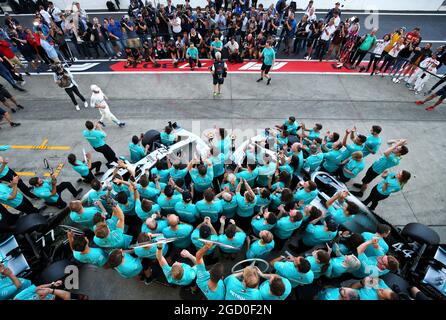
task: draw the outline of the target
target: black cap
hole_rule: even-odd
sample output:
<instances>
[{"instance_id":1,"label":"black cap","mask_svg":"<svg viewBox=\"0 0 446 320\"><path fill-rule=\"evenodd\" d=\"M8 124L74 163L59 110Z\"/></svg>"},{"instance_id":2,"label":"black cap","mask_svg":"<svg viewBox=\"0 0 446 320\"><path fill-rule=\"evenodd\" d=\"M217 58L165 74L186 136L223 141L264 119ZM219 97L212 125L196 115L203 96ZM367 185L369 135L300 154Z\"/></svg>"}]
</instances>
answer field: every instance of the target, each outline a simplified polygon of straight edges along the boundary
<instances>
[{"instance_id":1,"label":"black cap","mask_svg":"<svg viewBox=\"0 0 446 320\"><path fill-rule=\"evenodd\" d=\"M192 196L190 192L191 191L186 190L188 191L184 191L182 194L183 201L187 202L192 200Z\"/></svg>"}]
</instances>

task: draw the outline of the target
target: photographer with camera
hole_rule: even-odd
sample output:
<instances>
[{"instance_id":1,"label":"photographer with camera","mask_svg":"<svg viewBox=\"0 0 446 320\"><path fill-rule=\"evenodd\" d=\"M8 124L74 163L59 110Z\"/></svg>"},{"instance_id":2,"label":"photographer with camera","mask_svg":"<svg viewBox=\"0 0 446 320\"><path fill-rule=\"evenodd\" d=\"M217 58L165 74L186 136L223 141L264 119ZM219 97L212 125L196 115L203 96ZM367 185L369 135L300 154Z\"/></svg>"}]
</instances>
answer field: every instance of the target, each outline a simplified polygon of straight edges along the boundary
<instances>
[{"instance_id":1,"label":"photographer with camera","mask_svg":"<svg viewBox=\"0 0 446 320\"><path fill-rule=\"evenodd\" d=\"M136 20L135 19L136 34L138 35L141 45L147 39L148 31L148 27L144 19L142 14L139 14Z\"/></svg>"},{"instance_id":2,"label":"photographer with camera","mask_svg":"<svg viewBox=\"0 0 446 320\"><path fill-rule=\"evenodd\" d=\"M88 108L88 103L84 97L80 92L72 74L69 70L65 69L60 63L55 65L51 68L54 73L54 82L60 87L64 89L74 104L77 111L80 111L80 108L78 104L74 95L75 93L84 103L85 108Z\"/></svg>"},{"instance_id":3,"label":"photographer with camera","mask_svg":"<svg viewBox=\"0 0 446 320\"><path fill-rule=\"evenodd\" d=\"M228 56L228 61L231 63L239 63L243 62L243 59L241 59L239 51L239 44L236 42L234 37L231 37L229 41L226 43L225 48L227 48L229 57Z\"/></svg>"},{"instance_id":4,"label":"photographer with camera","mask_svg":"<svg viewBox=\"0 0 446 320\"><path fill-rule=\"evenodd\" d=\"M213 77L213 86L214 90L213 92L214 96L220 96L221 94L221 86L222 86L224 82L224 78L227 76L227 72L228 68L226 63L221 59L221 53L216 51L215 56L215 60L213 64L210 68L210 71Z\"/></svg>"},{"instance_id":5,"label":"photographer with camera","mask_svg":"<svg viewBox=\"0 0 446 320\"><path fill-rule=\"evenodd\" d=\"M169 41L170 37L169 30L169 20L166 13L165 9L163 5L161 5L155 21L157 25L158 31L158 35L163 37L163 38L165 42Z\"/></svg>"},{"instance_id":6,"label":"photographer with camera","mask_svg":"<svg viewBox=\"0 0 446 320\"><path fill-rule=\"evenodd\" d=\"M121 26L125 31L125 32L127 39L127 46L131 48L139 48L140 46L140 40L137 35L136 30L135 24L131 21L129 16L125 15L121 21Z\"/></svg>"},{"instance_id":7,"label":"photographer with camera","mask_svg":"<svg viewBox=\"0 0 446 320\"><path fill-rule=\"evenodd\" d=\"M284 37L285 43L285 47L282 51L287 55L289 55L289 51L291 43L296 32L297 23L294 17L294 13L290 13L287 20L285 22L283 26L283 27L285 31L285 39Z\"/></svg>"}]
</instances>

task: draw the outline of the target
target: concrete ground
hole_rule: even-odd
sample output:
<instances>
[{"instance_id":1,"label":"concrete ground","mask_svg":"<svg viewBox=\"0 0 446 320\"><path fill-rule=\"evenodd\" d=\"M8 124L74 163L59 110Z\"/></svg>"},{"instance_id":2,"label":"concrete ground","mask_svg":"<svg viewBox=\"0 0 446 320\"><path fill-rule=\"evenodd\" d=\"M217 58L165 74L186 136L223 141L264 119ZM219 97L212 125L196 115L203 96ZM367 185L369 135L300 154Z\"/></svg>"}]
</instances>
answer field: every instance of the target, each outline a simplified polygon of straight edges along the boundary
<instances>
[{"instance_id":1,"label":"concrete ground","mask_svg":"<svg viewBox=\"0 0 446 320\"><path fill-rule=\"evenodd\" d=\"M108 75L75 75L82 91L86 96L92 83L99 85L110 99L110 107L117 117L126 122L125 128L120 128L108 122L105 130L108 134L107 142L120 155L128 156L128 144L132 136L152 128L161 129L169 120L176 121L187 129L199 132L216 125L237 131L238 142L255 134L255 130L261 130L279 123L292 114L309 127L318 121L324 125L323 130L342 132L356 125L359 133L366 134L372 125L377 124L383 127L381 154L385 149L387 139L403 138L408 139L409 154L402 159L399 169L409 170L414 176L401 192L382 202L375 211L393 224L402 226L410 222L418 222L429 225L439 232L442 242L446 242L446 192L444 186L446 175L446 144L443 136L446 129L446 109L443 105L433 112L428 112L413 103L420 96L415 96L402 85L394 85L388 78L361 76L333 75L296 75L274 74L271 86L255 82L259 75L251 74L229 74L224 86L222 97L212 98L211 77L206 74L132 75L112 74ZM0 144L19 145L40 145L48 138L46 146L68 146L70 150L9 149L1 154L9 159L11 168L19 172L29 172L44 173L42 158L47 158L53 167L64 164L58 179L76 182L78 176L67 163L66 156L72 152L81 157L83 149L92 150L82 135L85 120L99 119L98 112L91 108L76 111L64 91L56 86L49 75L27 77L26 93L17 93L11 90L26 109L13 115L14 119L23 125L17 128L1 125ZM82 273L80 290L96 299L179 299L179 291L153 283L148 287L141 283L121 279L114 271L97 269L91 266L84 266ZM370 155L367 159L367 168L378 156ZM93 153L93 160L104 160L100 154ZM65 200L69 200L69 194L64 194ZM362 178L364 171L354 182Z\"/></svg>"}]
</instances>

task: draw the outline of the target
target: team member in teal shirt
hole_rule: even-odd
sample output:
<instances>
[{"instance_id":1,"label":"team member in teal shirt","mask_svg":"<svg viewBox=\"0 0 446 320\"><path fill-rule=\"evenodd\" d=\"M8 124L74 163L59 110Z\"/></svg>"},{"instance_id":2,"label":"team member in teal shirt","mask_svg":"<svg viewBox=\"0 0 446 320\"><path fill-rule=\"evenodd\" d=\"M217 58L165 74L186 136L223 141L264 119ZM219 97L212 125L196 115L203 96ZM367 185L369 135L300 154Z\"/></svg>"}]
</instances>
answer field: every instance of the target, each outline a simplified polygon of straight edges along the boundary
<instances>
[{"instance_id":1,"label":"team member in teal shirt","mask_svg":"<svg viewBox=\"0 0 446 320\"><path fill-rule=\"evenodd\" d=\"M273 176L275 174L276 168L276 163L272 161L271 156L268 154L264 154L263 159L263 165L259 166L258 169L257 185L261 187L268 187L269 181Z\"/></svg>"},{"instance_id":2,"label":"team member in teal shirt","mask_svg":"<svg viewBox=\"0 0 446 320\"><path fill-rule=\"evenodd\" d=\"M168 227L168 223L167 219L161 218L161 214L156 214L151 217L147 218L141 227L141 232L156 234L162 233L163 229L167 227Z\"/></svg>"},{"instance_id":3,"label":"team member in teal shirt","mask_svg":"<svg viewBox=\"0 0 446 320\"><path fill-rule=\"evenodd\" d=\"M376 185L371 191L369 196L363 203L367 206L371 201L369 208L374 211L379 202L389 197L393 193L400 191L406 183L410 180L411 176L410 172L403 170L397 174L387 171L382 174L383 180Z\"/></svg>"},{"instance_id":4,"label":"team member in teal shirt","mask_svg":"<svg viewBox=\"0 0 446 320\"><path fill-rule=\"evenodd\" d=\"M363 150L362 150L364 158L370 154L376 154L378 151L382 143L381 138L379 135L381 133L382 129L379 125L375 125L371 127L370 133L371 133L367 138L364 144Z\"/></svg>"},{"instance_id":5,"label":"team member in teal shirt","mask_svg":"<svg viewBox=\"0 0 446 320\"><path fill-rule=\"evenodd\" d=\"M174 144L175 140L176 140L176 136L173 132L173 128L169 126L166 126L163 132L160 133L160 139L162 144L166 146L170 146L170 145Z\"/></svg>"},{"instance_id":6,"label":"team member in teal shirt","mask_svg":"<svg viewBox=\"0 0 446 320\"><path fill-rule=\"evenodd\" d=\"M322 129L323 128L321 124L317 123L316 123L312 129L308 129L306 128L304 123L302 123L301 126L303 141L304 144L306 145L310 145L315 139L319 138L321 133L320 132ZM308 134L306 133L307 131L308 133Z\"/></svg>"},{"instance_id":7,"label":"team member in teal shirt","mask_svg":"<svg viewBox=\"0 0 446 320\"><path fill-rule=\"evenodd\" d=\"M151 167L150 173L154 176L160 177L159 178L160 182L163 183L168 183L169 179L170 171L170 169L165 169L163 164L161 161L157 161L155 164L155 165L152 169Z\"/></svg>"},{"instance_id":8,"label":"team member in teal shirt","mask_svg":"<svg viewBox=\"0 0 446 320\"><path fill-rule=\"evenodd\" d=\"M225 219L224 215L220 219L220 224L219 237L218 241L231 246L235 247L236 249L227 248L222 246L220 248L221 252L233 254L240 252L240 251L244 244L246 239L246 233L241 229L236 226L234 220L231 219L229 224L225 231Z\"/></svg>"},{"instance_id":9,"label":"team member in teal shirt","mask_svg":"<svg viewBox=\"0 0 446 320\"><path fill-rule=\"evenodd\" d=\"M95 178L95 176L102 174L100 171L101 165L101 161L92 162L91 157L91 153L85 153L86 162L77 160L75 154L68 154L68 161L72 166L73 170L74 170L81 175L83 182L87 183L91 183ZM95 170L95 174L92 173L93 170Z\"/></svg>"},{"instance_id":10,"label":"team member in teal shirt","mask_svg":"<svg viewBox=\"0 0 446 320\"><path fill-rule=\"evenodd\" d=\"M204 263L203 256L207 255L207 251L211 249L212 245L213 244L207 243L197 252L195 261L196 263L196 272L197 270L196 281L197 285L202 292L208 300L224 300L225 296L225 285L222 279L224 278L224 268L223 264L219 263L214 264L211 269L207 271Z\"/></svg>"},{"instance_id":11,"label":"team member in teal shirt","mask_svg":"<svg viewBox=\"0 0 446 320\"><path fill-rule=\"evenodd\" d=\"M223 192L216 196L222 198L221 205L222 203L222 215L229 219L234 217L235 214L238 206L237 203L237 198L227 191L223 191Z\"/></svg>"},{"instance_id":12,"label":"team member in teal shirt","mask_svg":"<svg viewBox=\"0 0 446 320\"><path fill-rule=\"evenodd\" d=\"M342 143L338 141L339 139L339 134L336 132L329 133L331 132L329 131L327 131L326 135L323 139L322 145L321 146L321 150L325 153L326 153L332 150L333 150L334 143L335 144L339 143L341 146L342 148Z\"/></svg>"},{"instance_id":13,"label":"team member in teal shirt","mask_svg":"<svg viewBox=\"0 0 446 320\"><path fill-rule=\"evenodd\" d=\"M286 128L290 135L296 135L298 130L300 129L300 127L298 123L297 124L296 119L294 116L290 116L288 119L283 122L283 124Z\"/></svg>"},{"instance_id":14,"label":"team member in teal shirt","mask_svg":"<svg viewBox=\"0 0 446 320\"><path fill-rule=\"evenodd\" d=\"M298 203L303 200L303 205L305 206L311 203L317 196L319 192L317 188L317 187L316 183L310 180L308 181L298 183L300 184L298 185L303 187L297 191L294 195L294 200L297 204Z\"/></svg>"},{"instance_id":15,"label":"team member in teal shirt","mask_svg":"<svg viewBox=\"0 0 446 320\"><path fill-rule=\"evenodd\" d=\"M253 232L257 237L261 231L266 230L271 231L276 225L277 221L277 217L273 212L269 212L267 208L264 208L266 209L259 211L261 212L252 218L251 224Z\"/></svg>"},{"instance_id":16,"label":"team member in teal shirt","mask_svg":"<svg viewBox=\"0 0 446 320\"><path fill-rule=\"evenodd\" d=\"M317 300L360 300L359 294L357 290L355 289L350 288L346 287L342 287L340 288L326 288L321 291L317 296Z\"/></svg>"},{"instance_id":17,"label":"team member in teal shirt","mask_svg":"<svg viewBox=\"0 0 446 320\"><path fill-rule=\"evenodd\" d=\"M270 77L269 73L271 69L274 64L275 58L275 52L273 48L272 49L272 44L270 40L267 40L265 46L260 54L259 58L260 60L263 56L263 63L261 69L261 77L256 81L258 82L262 81L264 76L265 77L269 80L267 80L267 85L269 85L271 81L271 77Z\"/></svg>"},{"instance_id":18,"label":"team member in teal shirt","mask_svg":"<svg viewBox=\"0 0 446 320\"><path fill-rule=\"evenodd\" d=\"M156 183L154 188L149 185L149 181L146 175L142 175L139 180L139 182L137 185L137 191L138 191L141 198L146 199L153 201L156 201L158 197L160 194L161 187L160 185L159 178L155 179Z\"/></svg>"},{"instance_id":19,"label":"team member in teal shirt","mask_svg":"<svg viewBox=\"0 0 446 320\"><path fill-rule=\"evenodd\" d=\"M158 243L156 256L168 283L183 286L188 286L193 282L196 277L196 267L192 267L185 263L174 262L172 266L168 264L162 253L162 245Z\"/></svg>"},{"instance_id":20,"label":"team member in teal shirt","mask_svg":"<svg viewBox=\"0 0 446 320\"><path fill-rule=\"evenodd\" d=\"M340 253L339 246L335 243L335 251L338 256L334 258L331 258L330 263L330 273L326 273L325 275L330 278L337 278L341 276L346 273L350 273L355 271L360 268L361 263L358 258L354 255L343 255Z\"/></svg>"},{"instance_id":21,"label":"team member in teal shirt","mask_svg":"<svg viewBox=\"0 0 446 320\"><path fill-rule=\"evenodd\" d=\"M215 53L220 52L220 54L223 48L223 43L219 38L218 36L215 36L213 41L211 42L210 46L210 50L213 58L215 58Z\"/></svg>"},{"instance_id":22,"label":"team member in teal shirt","mask_svg":"<svg viewBox=\"0 0 446 320\"><path fill-rule=\"evenodd\" d=\"M248 247L246 254L247 259L259 258L264 259L274 248L275 242L274 244L274 239L273 235L270 231L264 230L259 233L260 238L249 244Z\"/></svg>"},{"instance_id":23,"label":"team member in teal shirt","mask_svg":"<svg viewBox=\"0 0 446 320\"><path fill-rule=\"evenodd\" d=\"M204 198L196 203L196 208L202 218L206 217L210 217L212 223L218 222L219 216L222 212L223 208L222 207L221 200L215 198L215 192L210 188L205 190L203 194Z\"/></svg>"},{"instance_id":24,"label":"team member in teal shirt","mask_svg":"<svg viewBox=\"0 0 446 320\"><path fill-rule=\"evenodd\" d=\"M135 163L139 161L143 158L145 157L150 146L148 143L144 149L140 144L142 140L143 135L141 133L141 138L135 135L132 138L132 142L129 143L128 148L129 146L130 156L130 161L131 163Z\"/></svg>"},{"instance_id":25,"label":"team member in teal shirt","mask_svg":"<svg viewBox=\"0 0 446 320\"><path fill-rule=\"evenodd\" d=\"M105 139L107 135L106 134L99 123L94 124L90 121L86 121L85 125L87 130L83 130L83 135L87 140L93 148L94 150L103 154L107 161L107 165L109 165L113 162L118 162L115 152L106 144Z\"/></svg>"},{"instance_id":26,"label":"team member in teal shirt","mask_svg":"<svg viewBox=\"0 0 446 320\"><path fill-rule=\"evenodd\" d=\"M30 214L33 213L38 212L38 209L33 206L31 202L18 191L18 183L19 177L15 176L9 186L5 184L0 182L0 203L12 207L21 212ZM1 213L0 215L0 221L1 219Z\"/></svg>"},{"instance_id":27,"label":"team member in teal shirt","mask_svg":"<svg viewBox=\"0 0 446 320\"><path fill-rule=\"evenodd\" d=\"M214 189L218 191L219 185L220 184L221 184L223 180L223 176L225 172L225 154L219 151L219 148L215 147L212 147L210 151L211 154L208 160L212 163L214 176Z\"/></svg>"},{"instance_id":28,"label":"team member in teal shirt","mask_svg":"<svg viewBox=\"0 0 446 320\"><path fill-rule=\"evenodd\" d=\"M96 245L100 247L107 248L127 248L132 240L132 237L124 234L124 230L125 222L124 214L119 206L113 206L113 215L117 217L118 221L115 229L110 229L106 222L100 222L96 224L94 232L95 234L93 240Z\"/></svg>"},{"instance_id":29,"label":"team member in teal shirt","mask_svg":"<svg viewBox=\"0 0 446 320\"><path fill-rule=\"evenodd\" d=\"M329 173L334 173L339 167L342 161L341 160L341 156L342 152L340 151L342 147L342 143L338 141L339 142L335 142L332 146L332 149L324 154L324 160L322 164L321 169Z\"/></svg>"},{"instance_id":30,"label":"team member in teal shirt","mask_svg":"<svg viewBox=\"0 0 446 320\"><path fill-rule=\"evenodd\" d=\"M350 158L347 159L342 162L342 167L339 168L337 173L340 180L341 181L345 183L354 178L363 170L365 166L365 162L361 151L357 151L352 153Z\"/></svg>"},{"instance_id":31,"label":"team member in teal shirt","mask_svg":"<svg viewBox=\"0 0 446 320\"><path fill-rule=\"evenodd\" d=\"M157 246L153 245L150 246L134 248L134 254L141 259L145 259L156 260L156 256ZM153 236L149 233L141 232L138 237L137 242L137 244L145 243L147 242L154 241L154 242L165 239L164 235ZM169 248L167 243L163 243L162 246L162 253L163 255L167 254ZM150 279L150 275L148 278Z\"/></svg>"},{"instance_id":32,"label":"team member in teal shirt","mask_svg":"<svg viewBox=\"0 0 446 320\"><path fill-rule=\"evenodd\" d=\"M346 130L342 143L345 148L342 152L341 157L341 161L343 161L349 158L352 154L354 152L363 150L363 146L366 140L366 137L362 135L358 135L355 137L356 128L355 126L352 130L348 129ZM347 144L347 139L349 136L353 143L349 144Z\"/></svg>"},{"instance_id":33,"label":"team member in teal shirt","mask_svg":"<svg viewBox=\"0 0 446 320\"><path fill-rule=\"evenodd\" d=\"M203 222L197 226L197 228L192 232L191 237L192 242L196 248L198 250L202 248L205 244L202 240L198 240L199 238L207 240L216 241L218 241L219 238L217 233L213 226L212 227L211 221L209 217L205 217ZM215 245L211 247L206 251L206 255L211 254L213 253L216 247Z\"/></svg>"},{"instance_id":34,"label":"team member in teal shirt","mask_svg":"<svg viewBox=\"0 0 446 320\"><path fill-rule=\"evenodd\" d=\"M260 291L258 287L260 279L257 270L253 267L245 267L245 269L241 272L228 276L224 281L226 288L225 300L262 300L262 296ZM243 281L238 280L243 275Z\"/></svg>"},{"instance_id":35,"label":"team member in teal shirt","mask_svg":"<svg viewBox=\"0 0 446 320\"><path fill-rule=\"evenodd\" d=\"M324 217L320 216L320 217L315 219L309 223L303 235L302 240L305 245L309 247L314 247L314 246L323 244L332 240L336 237L337 233L338 225L333 219L327 219L321 224L316 225L316 223Z\"/></svg>"},{"instance_id":36,"label":"team member in teal shirt","mask_svg":"<svg viewBox=\"0 0 446 320\"><path fill-rule=\"evenodd\" d=\"M344 200L348 195L348 191L343 191L337 193L324 204L328 209L327 215L334 219L338 224L343 224L353 219L358 212L359 214L359 207L355 203ZM336 208L334 204L337 201L340 205Z\"/></svg>"},{"instance_id":37,"label":"team member in teal shirt","mask_svg":"<svg viewBox=\"0 0 446 320\"><path fill-rule=\"evenodd\" d=\"M161 210L164 215L175 213L175 206L177 203L182 201L182 195L180 194L176 194L174 193L174 189L171 185L167 185L164 189L164 192L160 194L157 200L158 205L160 206Z\"/></svg>"},{"instance_id":38,"label":"team member in teal shirt","mask_svg":"<svg viewBox=\"0 0 446 320\"><path fill-rule=\"evenodd\" d=\"M163 235L167 238L179 238L172 243L172 244L178 248L186 248L190 246L191 240L190 236L194 228L190 225L182 222L181 223L178 217L174 214L170 214L167 218L168 222L168 227L165 227L162 231Z\"/></svg>"},{"instance_id":39,"label":"team member in teal shirt","mask_svg":"<svg viewBox=\"0 0 446 320\"><path fill-rule=\"evenodd\" d=\"M311 255L306 258L310 264L311 266L311 270L313 271L314 275L314 279L318 279L319 277L323 275L327 275L331 274L330 255L331 254L324 250L314 250Z\"/></svg>"},{"instance_id":40,"label":"team member in teal shirt","mask_svg":"<svg viewBox=\"0 0 446 320\"><path fill-rule=\"evenodd\" d=\"M378 244L378 239L374 238L371 240L367 241L360 245L357 249L357 256L361 263L361 267L352 274L358 278L363 278L367 276L379 277L384 275L390 272L390 271L395 272L399 269L399 262L395 257L387 255L376 257L369 257L364 253L368 246Z\"/></svg>"},{"instance_id":41,"label":"team member in teal shirt","mask_svg":"<svg viewBox=\"0 0 446 320\"><path fill-rule=\"evenodd\" d=\"M361 233L361 235L365 241L373 240L371 239L375 238L379 239L377 245L373 246L368 246L365 253L368 257L377 256L381 256L386 255L389 249L389 246L385 240L390 234L391 230L390 226L385 224L378 224L376 233L365 232Z\"/></svg>"},{"instance_id":42,"label":"team member in teal shirt","mask_svg":"<svg viewBox=\"0 0 446 320\"><path fill-rule=\"evenodd\" d=\"M94 265L99 267L103 267L106 263L108 259L108 255L103 249L99 248L91 248L89 245L89 240L84 236L74 235L71 231L67 232L67 237L71 248L73 252L73 256L76 260L80 262Z\"/></svg>"},{"instance_id":43,"label":"team member in teal shirt","mask_svg":"<svg viewBox=\"0 0 446 320\"><path fill-rule=\"evenodd\" d=\"M26 289L32 285L31 281L27 279L21 278L16 277L12 271L7 267L4 264L0 263L0 300L7 300L12 298L17 295L21 291Z\"/></svg>"},{"instance_id":44,"label":"team member in teal shirt","mask_svg":"<svg viewBox=\"0 0 446 320\"><path fill-rule=\"evenodd\" d=\"M141 202L140 196L138 190L134 190L135 206L135 212L138 217L143 221L150 217L154 214L159 213L161 213L161 207L156 203L151 202L150 200L144 199Z\"/></svg>"},{"instance_id":45,"label":"team member in teal shirt","mask_svg":"<svg viewBox=\"0 0 446 320\"><path fill-rule=\"evenodd\" d=\"M174 181L174 182L178 184L179 181L184 179L188 172L187 168L185 166L183 169L180 161L175 161L172 165L169 159L167 159L167 165L169 169L169 175Z\"/></svg>"},{"instance_id":46,"label":"team member in teal shirt","mask_svg":"<svg viewBox=\"0 0 446 320\"><path fill-rule=\"evenodd\" d=\"M195 223L195 222L200 215L197 209L195 204L192 203L192 196L190 192L186 190L182 194L182 201L176 203L174 208L181 221L192 224Z\"/></svg>"},{"instance_id":47,"label":"team member in teal shirt","mask_svg":"<svg viewBox=\"0 0 446 320\"><path fill-rule=\"evenodd\" d=\"M212 163L208 160L204 161L206 165L202 164L197 165L197 168L193 168L194 165L199 163L198 161L193 159L189 163L187 168L190 174L192 180L194 184L194 190L201 194L205 190L212 187L213 177L214 179L213 167Z\"/></svg>"},{"instance_id":48,"label":"team member in teal shirt","mask_svg":"<svg viewBox=\"0 0 446 320\"><path fill-rule=\"evenodd\" d=\"M191 41L186 51L186 59L188 59L190 70L193 70L194 68L194 64L197 64L200 69L201 65L201 64L199 60L199 54L198 50L195 46L193 42L194 41Z\"/></svg>"},{"instance_id":49,"label":"team member in teal shirt","mask_svg":"<svg viewBox=\"0 0 446 320\"><path fill-rule=\"evenodd\" d=\"M303 168L311 173L318 169L322 162L324 158L324 153L320 152L319 148L315 145L311 145L309 148L309 152L310 154L304 161L304 163Z\"/></svg>"},{"instance_id":50,"label":"team member in teal shirt","mask_svg":"<svg viewBox=\"0 0 446 320\"><path fill-rule=\"evenodd\" d=\"M360 300L399 300L399 295L391 289L388 286L383 280L375 277L366 277L359 282L352 285L353 287L357 289L359 294Z\"/></svg>"},{"instance_id":51,"label":"team member in teal shirt","mask_svg":"<svg viewBox=\"0 0 446 320\"><path fill-rule=\"evenodd\" d=\"M296 257L291 257L286 261L280 261L284 259L280 256L269 263L276 269L276 274L288 279L290 281L293 288L299 285L304 285L311 284L314 279L314 275L309 261L302 256Z\"/></svg>"},{"instance_id":52,"label":"team member in teal shirt","mask_svg":"<svg viewBox=\"0 0 446 320\"><path fill-rule=\"evenodd\" d=\"M248 164L246 171L242 169L239 164L238 169L239 170L241 169L244 171L239 172L236 173L236 177L241 181L246 180L250 187L254 187L255 182L259 174L259 171L255 164Z\"/></svg>"},{"instance_id":53,"label":"team member in teal shirt","mask_svg":"<svg viewBox=\"0 0 446 320\"><path fill-rule=\"evenodd\" d=\"M267 280L262 283L259 288L262 296L263 300L284 300L290 295L292 287L289 280L278 275L273 274L267 275L269 274L264 274L260 272L259 275Z\"/></svg>"},{"instance_id":54,"label":"team member in teal shirt","mask_svg":"<svg viewBox=\"0 0 446 320\"><path fill-rule=\"evenodd\" d=\"M236 190L237 206L238 204L237 211L237 215L242 218L248 219L250 224L250 217L254 214L254 210L256 203L256 198L254 193L249 185L246 180L242 179L239 183ZM240 192L243 183L246 190L243 197Z\"/></svg>"},{"instance_id":55,"label":"team member in teal shirt","mask_svg":"<svg viewBox=\"0 0 446 320\"><path fill-rule=\"evenodd\" d=\"M71 211L70 214L70 218L72 221L92 230L95 224L93 220L94 216L101 211L96 206L92 207L83 207L82 202L78 200L70 201L69 207Z\"/></svg>"},{"instance_id":56,"label":"team member in teal shirt","mask_svg":"<svg viewBox=\"0 0 446 320\"><path fill-rule=\"evenodd\" d=\"M354 187L360 188L359 192L352 191L352 195L353 194L359 197L362 197L370 182L374 180L378 175L382 174L386 170L392 167L399 165L401 157L408 153L408 148L404 145L408 142L405 140L398 140L397 142L385 151L383 155L370 166L367 171L366 174L362 180L362 184L353 184Z\"/></svg>"},{"instance_id":57,"label":"team member in teal shirt","mask_svg":"<svg viewBox=\"0 0 446 320\"><path fill-rule=\"evenodd\" d=\"M273 230L276 238L276 249L282 249L287 239L291 237L295 230L299 228L302 222L303 217L301 212L297 210L290 210L288 216L280 217L285 213L282 209L280 215L279 213L279 218L276 225Z\"/></svg>"},{"instance_id":58,"label":"team member in teal shirt","mask_svg":"<svg viewBox=\"0 0 446 320\"><path fill-rule=\"evenodd\" d=\"M270 195L271 197L271 193L269 189L267 188L257 188L256 191L256 205L254 211L255 213L259 213L261 211L261 207L263 207L267 208L270 204L271 200Z\"/></svg>"},{"instance_id":59,"label":"team member in teal shirt","mask_svg":"<svg viewBox=\"0 0 446 320\"><path fill-rule=\"evenodd\" d=\"M108 265L113 268L124 278L128 279L133 278L139 275L143 271L143 267L140 259L134 257L128 253L121 250L123 249L114 249L110 254L108 260Z\"/></svg>"}]
</instances>

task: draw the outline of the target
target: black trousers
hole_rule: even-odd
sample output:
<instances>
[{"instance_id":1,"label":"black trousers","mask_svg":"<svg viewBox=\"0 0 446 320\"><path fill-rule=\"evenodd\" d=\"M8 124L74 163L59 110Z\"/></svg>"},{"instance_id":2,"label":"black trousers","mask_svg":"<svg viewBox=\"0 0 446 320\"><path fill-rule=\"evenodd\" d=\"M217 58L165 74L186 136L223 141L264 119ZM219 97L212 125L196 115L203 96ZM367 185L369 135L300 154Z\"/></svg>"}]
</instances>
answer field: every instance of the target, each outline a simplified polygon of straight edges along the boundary
<instances>
[{"instance_id":1,"label":"black trousers","mask_svg":"<svg viewBox=\"0 0 446 320\"><path fill-rule=\"evenodd\" d=\"M16 222L20 215L16 215L9 212L4 206L5 205L0 204L0 213L2 217L0 221L0 233L9 232L13 231L12 227Z\"/></svg>"},{"instance_id":2,"label":"black trousers","mask_svg":"<svg viewBox=\"0 0 446 320\"><path fill-rule=\"evenodd\" d=\"M371 192L367 199L363 202L366 206L371 202L371 206L368 207L372 210L374 210L377 206L379 201L383 200L389 197L388 195L384 195L380 193L377 189L377 186L375 186L371 191Z\"/></svg>"},{"instance_id":3,"label":"black trousers","mask_svg":"<svg viewBox=\"0 0 446 320\"><path fill-rule=\"evenodd\" d=\"M197 61L197 59L194 59L191 57L190 56L188 60L190 68L192 68L194 66L195 62L197 62L197 66L200 68L201 67L201 63L198 59L198 62Z\"/></svg>"},{"instance_id":4,"label":"black trousers","mask_svg":"<svg viewBox=\"0 0 446 320\"><path fill-rule=\"evenodd\" d=\"M92 171L95 170L95 174L96 173L100 172L100 170L102 163L99 161L95 161L97 162L92 162L90 170L88 175L84 177L83 178L84 182L89 183L95 179L95 177Z\"/></svg>"},{"instance_id":5,"label":"black trousers","mask_svg":"<svg viewBox=\"0 0 446 320\"><path fill-rule=\"evenodd\" d=\"M442 77L430 90L431 91L435 90L438 87L443 83L446 82L446 75Z\"/></svg>"},{"instance_id":6,"label":"black trousers","mask_svg":"<svg viewBox=\"0 0 446 320\"><path fill-rule=\"evenodd\" d=\"M22 179L19 179L18 185L17 185L19 189L22 193L28 197L32 198L36 198L37 197L33 194L31 192L28 186L24 183ZM11 182L16 175L17 177L17 174L11 169L9 169L5 176L3 176L0 180L1 181Z\"/></svg>"},{"instance_id":7,"label":"black trousers","mask_svg":"<svg viewBox=\"0 0 446 320\"><path fill-rule=\"evenodd\" d=\"M327 41L319 39L318 43L317 41L316 54L316 58L320 60L322 60L326 53L328 49L328 47L329 41Z\"/></svg>"},{"instance_id":8,"label":"black trousers","mask_svg":"<svg viewBox=\"0 0 446 320\"><path fill-rule=\"evenodd\" d=\"M363 185L364 184L368 184L378 176L379 174L374 171L372 167L373 166L370 166L367 171L366 174L362 180Z\"/></svg>"},{"instance_id":9,"label":"black trousers","mask_svg":"<svg viewBox=\"0 0 446 320\"><path fill-rule=\"evenodd\" d=\"M366 69L365 72L369 72L370 68L373 64L372 72L375 72L376 68L377 70L378 65L382 58L382 56L371 53L370 55L370 59Z\"/></svg>"},{"instance_id":10,"label":"black trousers","mask_svg":"<svg viewBox=\"0 0 446 320\"><path fill-rule=\"evenodd\" d=\"M97 152L104 154L103 155L106 159L108 164L114 161L117 162L118 160L115 153L111 148L111 147L106 144L100 147L94 148Z\"/></svg>"},{"instance_id":11,"label":"black trousers","mask_svg":"<svg viewBox=\"0 0 446 320\"><path fill-rule=\"evenodd\" d=\"M33 206L33 205L28 199L24 197L22 203L14 209L27 214L36 213L39 211L36 207Z\"/></svg>"},{"instance_id":12,"label":"black trousers","mask_svg":"<svg viewBox=\"0 0 446 320\"><path fill-rule=\"evenodd\" d=\"M83 95L79 92L79 90L77 86L73 86L69 88L65 88L65 90L68 95L72 101L74 105L76 105L78 104L74 95L75 93L84 103L86 100Z\"/></svg>"},{"instance_id":13,"label":"black trousers","mask_svg":"<svg viewBox=\"0 0 446 320\"><path fill-rule=\"evenodd\" d=\"M358 49L352 59L351 63L353 66L356 62L356 66L358 66L362 61L366 55L367 53L367 51L363 51L359 49Z\"/></svg>"},{"instance_id":14,"label":"black trousers","mask_svg":"<svg viewBox=\"0 0 446 320\"><path fill-rule=\"evenodd\" d=\"M62 192L68 189L73 196L77 196L77 189L73 186L71 182L61 182L60 184L56 186L56 192L59 196L58 201L54 203L49 203L47 202L46 204L51 206L55 206L60 209L64 209L67 205L65 201L63 201L62 196Z\"/></svg>"}]
</instances>

